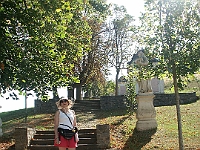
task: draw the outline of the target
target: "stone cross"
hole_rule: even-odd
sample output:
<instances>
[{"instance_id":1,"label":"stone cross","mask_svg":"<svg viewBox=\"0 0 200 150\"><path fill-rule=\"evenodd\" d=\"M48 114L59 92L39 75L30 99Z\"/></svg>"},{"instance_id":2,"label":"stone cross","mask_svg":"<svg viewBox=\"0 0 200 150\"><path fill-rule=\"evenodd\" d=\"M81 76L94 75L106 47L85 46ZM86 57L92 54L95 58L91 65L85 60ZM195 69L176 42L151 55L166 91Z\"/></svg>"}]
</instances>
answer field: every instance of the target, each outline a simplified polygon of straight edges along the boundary
<instances>
[{"instance_id":1,"label":"stone cross","mask_svg":"<svg viewBox=\"0 0 200 150\"><path fill-rule=\"evenodd\" d=\"M148 65L149 62L148 59L143 52L143 50L139 50L136 54L134 54L130 62L128 62L129 65L133 63L137 64L139 66L144 66ZM145 93L152 92L151 79L144 79L138 80L137 78L138 89L139 87L138 92L138 94L143 93Z\"/></svg>"},{"instance_id":2,"label":"stone cross","mask_svg":"<svg viewBox=\"0 0 200 150\"><path fill-rule=\"evenodd\" d=\"M136 97L136 99L138 106L136 113L137 122L136 123L136 129L139 131L149 130L157 128L157 123L155 117L156 117L156 113L155 109L153 105L153 100L155 96L152 91L151 80L152 79L139 79L141 80L137 80L138 88L138 93ZM135 54L133 55L132 60L128 63L129 65L133 63L133 62L139 66L144 66L148 65L149 62L147 58L144 54L142 50L140 50Z\"/></svg>"}]
</instances>

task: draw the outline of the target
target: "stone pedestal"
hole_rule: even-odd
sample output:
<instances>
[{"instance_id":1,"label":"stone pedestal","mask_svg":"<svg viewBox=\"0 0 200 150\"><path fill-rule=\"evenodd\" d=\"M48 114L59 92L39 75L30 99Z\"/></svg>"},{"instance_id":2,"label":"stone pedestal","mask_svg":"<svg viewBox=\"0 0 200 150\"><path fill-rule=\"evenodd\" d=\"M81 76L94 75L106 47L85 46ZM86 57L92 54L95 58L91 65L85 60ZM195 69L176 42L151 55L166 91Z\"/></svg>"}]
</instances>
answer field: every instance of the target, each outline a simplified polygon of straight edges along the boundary
<instances>
[{"instance_id":1,"label":"stone pedestal","mask_svg":"<svg viewBox=\"0 0 200 150\"><path fill-rule=\"evenodd\" d=\"M138 106L138 108L136 114L136 118L139 120L136 123L136 129L139 131L149 130L152 129L157 128L157 123L155 117L156 117L156 113L155 109L153 105L153 98L156 96L151 92L147 92L149 93L140 93L136 98Z\"/></svg>"},{"instance_id":2,"label":"stone pedestal","mask_svg":"<svg viewBox=\"0 0 200 150\"><path fill-rule=\"evenodd\" d=\"M2 129L2 121L0 117L0 138L3 134Z\"/></svg>"},{"instance_id":3,"label":"stone pedestal","mask_svg":"<svg viewBox=\"0 0 200 150\"><path fill-rule=\"evenodd\" d=\"M19 128L21 127L17 128L15 128L15 150L26 150L28 146L30 143L30 141L33 137L36 132L37 131L33 128L29 128L23 127Z\"/></svg>"},{"instance_id":4,"label":"stone pedestal","mask_svg":"<svg viewBox=\"0 0 200 150\"><path fill-rule=\"evenodd\" d=\"M98 124L97 126L96 124L97 139L97 143L99 148L101 149L105 149L110 148L110 128L109 124L101 124L103 125Z\"/></svg>"}]
</instances>

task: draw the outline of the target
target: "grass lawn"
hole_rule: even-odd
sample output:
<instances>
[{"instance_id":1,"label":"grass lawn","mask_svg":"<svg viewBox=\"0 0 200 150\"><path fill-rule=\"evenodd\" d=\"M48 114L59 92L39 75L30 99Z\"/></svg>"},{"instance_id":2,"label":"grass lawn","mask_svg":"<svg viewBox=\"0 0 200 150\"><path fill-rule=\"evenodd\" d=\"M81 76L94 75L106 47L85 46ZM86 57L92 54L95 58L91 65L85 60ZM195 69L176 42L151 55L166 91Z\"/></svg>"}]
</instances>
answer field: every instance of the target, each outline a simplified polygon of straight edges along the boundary
<instances>
[{"instance_id":1,"label":"grass lawn","mask_svg":"<svg viewBox=\"0 0 200 150\"><path fill-rule=\"evenodd\" d=\"M156 116L158 128L154 130L139 132L135 130L136 121L135 113L130 113L125 110L109 111L99 111L95 113L95 117L98 121L98 123L106 124L110 124L111 134L111 146L114 148L126 150L149 150L153 149L164 150L178 150L178 133L176 115L176 106L163 106L161 107L156 107L157 116ZM54 114L34 114L33 109L28 109L28 114L27 124L24 124L24 110L19 110L10 112L0 113L0 117L2 118L3 122L3 127L4 134L0 141L0 149L3 150L7 148L14 143L11 139L13 139L13 135L14 127L19 127L23 126L36 127L37 129L44 130L53 129L53 118ZM183 134L184 145L185 149L192 150L200 150L200 99L196 102L191 104L181 105L182 126ZM79 121L81 121L81 116L79 116ZM83 113L83 117L87 117Z\"/></svg>"},{"instance_id":2,"label":"grass lawn","mask_svg":"<svg viewBox=\"0 0 200 150\"><path fill-rule=\"evenodd\" d=\"M129 114L125 111L107 112L107 117L101 119L101 123L106 123L110 124L111 128L111 141L112 147L117 147L118 149L129 150L148 150L152 149L165 150L175 150L179 149L178 146L179 141L178 140L178 132L176 112L176 106L164 106L160 107L156 107L157 116L156 117L158 127L157 129L143 132L139 132L135 130L136 121L135 113ZM184 144L185 149L192 150L200 150L200 100L194 103L185 105L181 105L182 128Z\"/></svg>"}]
</instances>

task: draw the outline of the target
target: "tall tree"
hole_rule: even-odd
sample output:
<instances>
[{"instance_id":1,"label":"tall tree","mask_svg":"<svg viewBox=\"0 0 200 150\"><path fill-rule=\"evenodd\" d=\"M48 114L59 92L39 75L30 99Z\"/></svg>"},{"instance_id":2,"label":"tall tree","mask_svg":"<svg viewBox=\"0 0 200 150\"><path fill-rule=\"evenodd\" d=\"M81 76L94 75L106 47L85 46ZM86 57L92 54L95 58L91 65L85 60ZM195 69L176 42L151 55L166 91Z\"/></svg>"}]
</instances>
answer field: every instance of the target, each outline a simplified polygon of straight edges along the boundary
<instances>
[{"instance_id":1,"label":"tall tree","mask_svg":"<svg viewBox=\"0 0 200 150\"><path fill-rule=\"evenodd\" d=\"M105 32L104 26L104 22L109 12L109 5L106 4L104 0L90 0L85 2L84 14L84 18L87 22L89 25L91 30L90 39L90 45L88 46L89 50L83 53L83 57L78 60L75 66L76 68L76 73L78 76L80 82L73 85L76 89L76 99L82 100L81 90L82 92L82 87L86 85L86 84L90 84L95 81L95 82L102 83L104 82L105 78L104 79L103 67L105 63L104 56L103 41L102 32Z\"/></svg>"},{"instance_id":2,"label":"tall tree","mask_svg":"<svg viewBox=\"0 0 200 150\"><path fill-rule=\"evenodd\" d=\"M142 23L138 31L137 38L139 42L145 46L146 51L148 51L149 58L158 57L160 61L158 66L154 69L152 71L151 75L156 76L162 77L162 75L166 75L173 78L174 91L176 96L177 121L178 123L179 149L183 150L184 148L182 133L182 129L180 107L180 99L178 90L183 87L183 82L182 77L186 77L191 74L195 74L195 71L199 70L200 65L200 58L199 33L199 24L200 20L199 15L199 8L198 1L189 1L179 0L175 1L171 0L166 1L162 0L158 1L147 0L145 4L146 8L146 12L140 17Z\"/></svg>"},{"instance_id":3,"label":"tall tree","mask_svg":"<svg viewBox=\"0 0 200 150\"><path fill-rule=\"evenodd\" d=\"M109 37L108 35L109 41L109 46L110 46L108 54L110 57L109 62L111 65L112 68L113 66L116 70L116 76L115 83L116 81L115 88L115 95L118 95L118 80L120 71L124 66L131 54L131 47L133 44L133 39L132 37L134 32L134 28L135 28L133 24L133 17L128 14L127 14L126 10L124 6L120 6L114 5L113 11L113 15L109 20Z\"/></svg>"},{"instance_id":4,"label":"tall tree","mask_svg":"<svg viewBox=\"0 0 200 150\"><path fill-rule=\"evenodd\" d=\"M0 43L1 47L0 60L4 67L1 72L1 88L5 93L8 88L11 90L16 89L21 91L26 90L34 90L39 95L45 95L47 90L52 90L52 87L63 86L72 81L76 83L77 79L74 75L74 62L78 60L78 58L82 56L83 50L87 50L87 46L89 45L89 38L88 34L90 29L86 21L82 19L82 2L74 1L67 1L63 0L59 1L53 0L54 1L18 0L5 0L0 3L1 6L0 13L1 18L0 23L0 35L1 33Z\"/></svg>"}]
</instances>

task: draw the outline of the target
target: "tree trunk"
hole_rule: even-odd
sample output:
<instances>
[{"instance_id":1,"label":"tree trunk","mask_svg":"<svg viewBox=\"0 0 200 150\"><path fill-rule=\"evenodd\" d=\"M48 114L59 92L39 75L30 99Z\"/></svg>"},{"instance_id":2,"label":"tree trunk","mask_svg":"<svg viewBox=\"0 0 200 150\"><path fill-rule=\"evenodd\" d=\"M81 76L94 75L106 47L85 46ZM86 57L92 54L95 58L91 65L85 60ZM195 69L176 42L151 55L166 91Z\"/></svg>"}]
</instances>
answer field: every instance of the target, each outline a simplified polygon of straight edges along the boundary
<instances>
[{"instance_id":1,"label":"tree trunk","mask_svg":"<svg viewBox=\"0 0 200 150\"><path fill-rule=\"evenodd\" d=\"M115 91L115 96L119 95L118 94L118 83L119 71L121 70L117 69L116 72L116 78Z\"/></svg>"},{"instance_id":2,"label":"tree trunk","mask_svg":"<svg viewBox=\"0 0 200 150\"><path fill-rule=\"evenodd\" d=\"M76 92L76 100L82 100L83 99L82 96L82 84L78 83L80 84L75 84Z\"/></svg>"},{"instance_id":3,"label":"tree trunk","mask_svg":"<svg viewBox=\"0 0 200 150\"><path fill-rule=\"evenodd\" d=\"M54 100L58 100L59 99L58 90L57 92L57 87L53 86L52 89L53 94L53 98Z\"/></svg>"},{"instance_id":4,"label":"tree trunk","mask_svg":"<svg viewBox=\"0 0 200 150\"><path fill-rule=\"evenodd\" d=\"M27 92L25 87L25 123L27 123L27 119L28 115L27 110Z\"/></svg>"},{"instance_id":5,"label":"tree trunk","mask_svg":"<svg viewBox=\"0 0 200 150\"><path fill-rule=\"evenodd\" d=\"M179 143L179 150L184 150L183 140L182 131L181 115L180 110L180 97L178 91L177 81L176 68L175 64L174 63L172 68L173 70L173 81L175 94L176 100L176 107L177 113L178 127Z\"/></svg>"},{"instance_id":6,"label":"tree trunk","mask_svg":"<svg viewBox=\"0 0 200 150\"><path fill-rule=\"evenodd\" d=\"M68 99L74 99L74 87L68 87Z\"/></svg>"}]
</instances>

